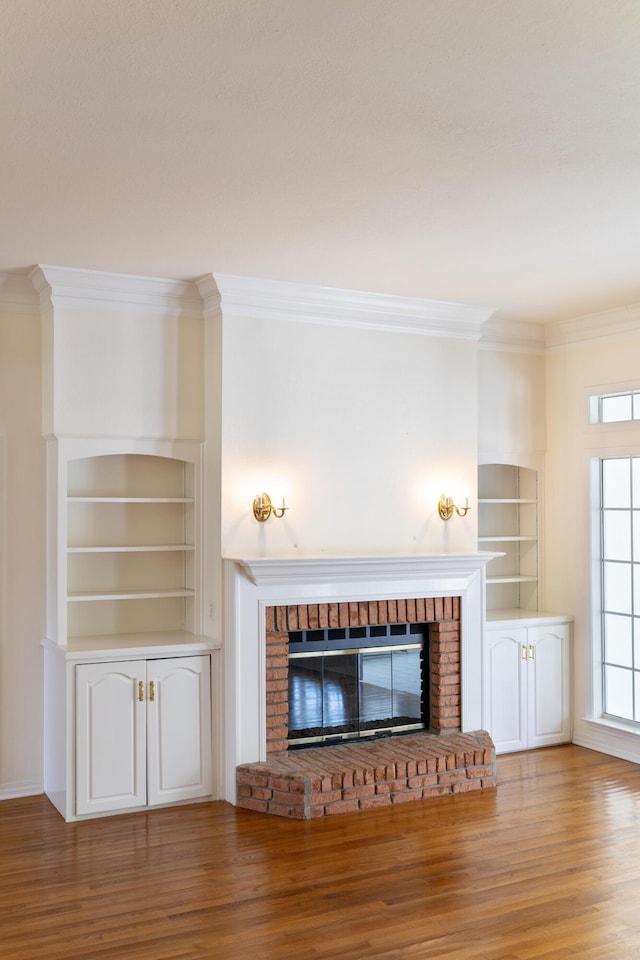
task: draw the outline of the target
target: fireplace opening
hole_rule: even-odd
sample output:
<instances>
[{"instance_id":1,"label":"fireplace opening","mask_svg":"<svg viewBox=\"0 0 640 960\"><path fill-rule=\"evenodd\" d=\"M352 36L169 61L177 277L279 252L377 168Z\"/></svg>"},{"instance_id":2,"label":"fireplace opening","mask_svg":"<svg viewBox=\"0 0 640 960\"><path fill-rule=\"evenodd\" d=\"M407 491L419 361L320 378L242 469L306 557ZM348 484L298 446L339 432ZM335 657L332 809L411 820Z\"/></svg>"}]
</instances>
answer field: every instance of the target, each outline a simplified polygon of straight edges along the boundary
<instances>
[{"instance_id":1,"label":"fireplace opening","mask_svg":"<svg viewBox=\"0 0 640 960\"><path fill-rule=\"evenodd\" d=\"M288 654L288 749L316 744L404 733L429 728L428 624L408 623L404 624L375 625L336 629L303 630L289 633Z\"/></svg>"}]
</instances>

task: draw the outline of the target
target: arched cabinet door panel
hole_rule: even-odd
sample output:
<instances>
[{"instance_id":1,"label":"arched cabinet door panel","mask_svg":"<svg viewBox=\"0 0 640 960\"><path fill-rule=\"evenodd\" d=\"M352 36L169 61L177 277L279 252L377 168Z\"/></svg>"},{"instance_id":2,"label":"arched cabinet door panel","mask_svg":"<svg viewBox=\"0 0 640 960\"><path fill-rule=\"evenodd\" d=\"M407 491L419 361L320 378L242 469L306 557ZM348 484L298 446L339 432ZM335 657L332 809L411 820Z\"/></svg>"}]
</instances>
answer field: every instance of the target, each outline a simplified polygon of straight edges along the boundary
<instances>
[{"instance_id":1,"label":"arched cabinet door panel","mask_svg":"<svg viewBox=\"0 0 640 960\"><path fill-rule=\"evenodd\" d=\"M145 805L147 801L146 780L146 706L144 700L144 689L146 665L144 661L81 664L76 669L76 814L113 811Z\"/></svg>"},{"instance_id":2,"label":"arched cabinet door panel","mask_svg":"<svg viewBox=\"0 0 640 960\"><path fill-rule=\"evenodd\" d=\"M150 805L208 796L212 789L211 745L210 660L207 656L149 661L147 665L148 689L147 721L148 725L148 801Z\"/></svg>"}]
</instances>

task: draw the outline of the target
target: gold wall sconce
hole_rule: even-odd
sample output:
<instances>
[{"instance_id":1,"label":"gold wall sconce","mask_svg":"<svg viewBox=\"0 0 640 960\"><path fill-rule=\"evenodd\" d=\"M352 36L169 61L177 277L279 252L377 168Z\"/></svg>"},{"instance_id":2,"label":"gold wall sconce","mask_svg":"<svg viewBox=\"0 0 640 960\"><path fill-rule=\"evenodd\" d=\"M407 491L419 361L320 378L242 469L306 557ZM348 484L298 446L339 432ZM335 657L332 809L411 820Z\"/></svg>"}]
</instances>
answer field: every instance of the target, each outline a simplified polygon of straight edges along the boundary
<instances>
[{"instance_id":1,"label":"gold wall sconce","mask_svg":"<svg viewBox=\"0 0 640 960\"><path fill-rule=\"evenodd\" d=\"M267 493L264 492L255 496L253 503L253 512L255 519L259 522L266 522L272 514L277 518L282 518L288 508L285 504L284 496L282 497L280 507L276 507Z\"/></svg>"},{"instance_id":2,"label":"gold wall sconce","mask_svg":"<svg viewBox=\"0 0 640 960\"><path fill-rule=\"evenodd\" d=\"M438 510L440 517L444 520L450 520L455 512L459 517L465 517L470 509L468 497L465 497L465 503L463 507L456 506L452 498L442 493L438 505Z\"/></svg>"}]
</instances>

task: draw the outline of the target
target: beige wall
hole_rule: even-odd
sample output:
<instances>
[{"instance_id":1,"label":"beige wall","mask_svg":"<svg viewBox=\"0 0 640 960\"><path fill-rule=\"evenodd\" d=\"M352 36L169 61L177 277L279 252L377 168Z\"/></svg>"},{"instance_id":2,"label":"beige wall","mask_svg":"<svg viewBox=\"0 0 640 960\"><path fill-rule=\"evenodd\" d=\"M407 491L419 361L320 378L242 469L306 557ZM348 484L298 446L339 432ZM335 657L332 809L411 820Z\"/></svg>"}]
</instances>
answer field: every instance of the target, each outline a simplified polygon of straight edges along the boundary
<instances>
[{"instance_id":1,"label":"beige wall","mask_svg":"<svg viewBox=\"0 0 640 960\"><path fill-rule=\"evenodd\" d=\"M42 732L43 714L41 641L44 635L45 611L45 451L41 433L41 368L40 317L22 314L14 315L0 313L0 760L0 797L40 791L42 782Z\"/></svg>"},{"instance_id":2,"label":"beige wall","mask_svg":"<svg viewBox=\"0 0 640 960\"><path fill-rule=\"evenodd\" d=\"M546 477L546 544L545 587L548 606L575 615L574 650L574 736L577 742L640 762L640 745L634 735L588 722L591 714L593 663L597 659L598 631L597 610L592 610L592 579L598 576L597 563L592 556L591 526L597 519L597 508L592 499L589 466L601 456L640 454L640 424L589 426L588 396L602 386L622 388L631 381L640 384L640 338L638 334L615 340L602 339L555 348L547 355L547 414L548 447Z\"/></svg>"}]
</instances>

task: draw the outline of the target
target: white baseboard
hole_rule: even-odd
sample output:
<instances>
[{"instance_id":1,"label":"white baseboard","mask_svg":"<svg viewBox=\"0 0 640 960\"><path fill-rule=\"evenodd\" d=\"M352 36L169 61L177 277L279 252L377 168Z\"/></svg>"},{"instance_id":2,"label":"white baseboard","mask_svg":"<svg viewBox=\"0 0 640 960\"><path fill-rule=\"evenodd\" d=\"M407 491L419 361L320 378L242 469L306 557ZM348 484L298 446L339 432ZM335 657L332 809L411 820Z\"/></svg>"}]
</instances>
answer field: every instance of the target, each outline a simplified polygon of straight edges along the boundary
<instances>
[{"instance_id":1,"label":"white baseboard","mask_svg":"<svg viewBox=\"0 0 640 960\"><path fill-rule=\"evenodd\" d=\"M42 782L20 781L11 783L0 784L0 800L20 798L42 794L44 793L44 787Z\"/></svg>"},{"instance_id":2,"label":"white baseboard","mask_svg":"<svg viewBox=\"0 0 640 960\"><path fill-rule=\"evenodd\" d=\"M637 733L594 721L588 721L582 720L574 730L572 740L574 744L632 762L640 764L640 737Z\"/></svg>"}]
</instances>

